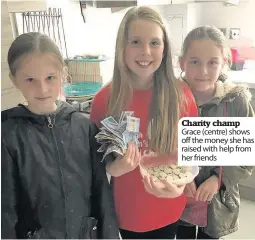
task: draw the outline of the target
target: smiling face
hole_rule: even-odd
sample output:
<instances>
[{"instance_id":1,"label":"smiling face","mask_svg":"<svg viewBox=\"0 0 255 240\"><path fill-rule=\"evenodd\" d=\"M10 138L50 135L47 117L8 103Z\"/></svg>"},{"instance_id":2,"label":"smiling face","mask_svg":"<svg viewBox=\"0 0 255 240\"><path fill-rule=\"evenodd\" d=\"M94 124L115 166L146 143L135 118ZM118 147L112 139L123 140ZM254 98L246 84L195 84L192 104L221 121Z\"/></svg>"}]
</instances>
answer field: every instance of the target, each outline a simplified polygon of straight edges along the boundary
<instances>
[{"instance_id":1,"label":"smiling face","mask_svg":"<svg viewBox=\"0 0 255 240\"><path fill-rule=\"evenodd\" d=\"M181 68L185 73L185 78L188 83L193 91L200 92L208 91L213 90L225 63L223 54L222 50L214 41L210 40L193 40L189 46L187 52L180 61Z\"/></svg>"},{"instance_id":2,"label":"smiling face","mask_svg":"<svg viewBox=\"0 0 255 240\"><path fill-rule=\"evenodd\" d=\"M124 57L126 65L130 69L134 76L134 80L142 84L150 83L153 79L153 75L160 65L162 61L164 48L163 33L162 29L158 24L151 21L145 20L132 20L128 28L128 35L127 44L125 48Z\"/></svg>"},{"instance_id":3,"label":"smiling face","mask_svg":"<svg viewBox=\"0 0 255 240\"><path fill-rule=\"evenodd\" d=\"M28 107L32 112L40 114L49 113L55 111L56 107L55 101L57 100L60 93L61 85L61 73L58 60L54 58L53 54L41 53L31 53L31 54L24 56L19 59L19 66L17 69L15 76L11 76L13 82L18 89L20 89L23 95L28 103Z\"/></svg>"}]
</instances>

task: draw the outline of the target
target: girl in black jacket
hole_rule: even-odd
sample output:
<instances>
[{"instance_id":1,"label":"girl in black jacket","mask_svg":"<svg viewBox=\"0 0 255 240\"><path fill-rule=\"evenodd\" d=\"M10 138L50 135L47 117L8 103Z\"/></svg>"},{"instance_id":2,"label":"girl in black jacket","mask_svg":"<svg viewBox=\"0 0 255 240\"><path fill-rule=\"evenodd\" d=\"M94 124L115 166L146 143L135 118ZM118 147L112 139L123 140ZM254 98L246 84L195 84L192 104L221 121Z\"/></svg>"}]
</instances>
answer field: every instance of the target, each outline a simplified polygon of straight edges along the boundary
<instances>
[{"instance_id":1,"label":"girl in black jacket","mask_svg":"<svg viewBox=\"0 0 255 240\"><path fill-rule=\"evenodd\" d=\"M98 146L95 140L95 135L99 130L87 119L79 113L70 105L64 102L57 101L60 92L62 81L66 76L63 58L54 42L46 36L39 33L28 33L19 36L13 43L8 51L8 62L10 70L10 76L15 86L20 89L27 102L27 106L23 105L4 111L2 121L2 224L1 228L2 238L41 238L48 239L53 238L57 239L70 238L108 238L115 239L119 237L112 197L104 167L101 163L102 156L97 152Z\"/></svg>"}]
</instances>

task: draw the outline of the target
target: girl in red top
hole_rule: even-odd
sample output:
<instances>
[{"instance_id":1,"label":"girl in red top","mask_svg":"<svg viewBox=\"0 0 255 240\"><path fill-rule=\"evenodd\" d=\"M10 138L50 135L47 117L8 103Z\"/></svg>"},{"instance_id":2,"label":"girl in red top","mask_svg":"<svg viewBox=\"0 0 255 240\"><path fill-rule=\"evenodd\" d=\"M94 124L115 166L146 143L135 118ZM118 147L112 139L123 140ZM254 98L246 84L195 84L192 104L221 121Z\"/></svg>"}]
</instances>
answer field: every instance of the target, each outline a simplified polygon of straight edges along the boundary
<instances>
[{"instance_id":1,"label":"girl in red top","mask_svg":"<svg viewBox=\"0 0 255 240\"><path fill-rule=\"evenodd\" d=\"M125 239L174 239L176 232L177 222L186 204L186 198L183 194L184 186L177 186L164 182L165 189L157 189L152 180L141 176L138 165L145 151L152 150L157 153L156 162L161 156L175 152L177 148L177 140L178 122L181 117L188 116L197 116L197 108L192 94L187 86L179 83L174 76L170 46L165 27L159 14L154 10L148 7L143 6L131 8L124 17L119 28L117 39L114 72L112 81L95 96L91 112L91 119L100 127L100 121L109 115L118 119L122 111L134 111L134 116L140 118L140 131L142 135L142 145L141 149L130 143L126 154L123 158L117 157L115 161L106 163L107 172L113 177L113 182L115 206L119 222L121 235Z\"/></svg>"}]
</instances>

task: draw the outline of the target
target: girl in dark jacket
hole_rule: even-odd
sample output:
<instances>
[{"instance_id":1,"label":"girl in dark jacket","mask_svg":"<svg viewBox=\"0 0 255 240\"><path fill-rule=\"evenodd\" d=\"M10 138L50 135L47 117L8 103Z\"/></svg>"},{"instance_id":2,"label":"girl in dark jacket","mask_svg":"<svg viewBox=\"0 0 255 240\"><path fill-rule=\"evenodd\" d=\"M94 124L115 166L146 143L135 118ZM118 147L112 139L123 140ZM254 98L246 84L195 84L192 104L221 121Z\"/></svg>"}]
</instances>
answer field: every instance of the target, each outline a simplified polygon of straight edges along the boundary
<instances>
[{"instance_id":1,"label":"girl in dark jacket","mask_svg":"<svg viewBox=\"0 0 255 240\"><path fill-rule=\"evenodd\" d=\"M70 105L64 102L57 101L60 92L62 81L66 76L63 58L54 42L46 36L39 33L28 33L19 36L12 44L8 53L8 62L10 70L10 77L15 86L20 90L27 102L26 106L22 105L5 111L2 115L2 173L2 224L1 228L2 238L42 238L47 239L54 238L58 239L69 238L109 238L114 239L119 238L113 203L112 195L104 168L104 165L100 163L102 157L97 151L98 147L94 137L98 130L91 122L79 113Z\"/></svg>"}]
</instances>

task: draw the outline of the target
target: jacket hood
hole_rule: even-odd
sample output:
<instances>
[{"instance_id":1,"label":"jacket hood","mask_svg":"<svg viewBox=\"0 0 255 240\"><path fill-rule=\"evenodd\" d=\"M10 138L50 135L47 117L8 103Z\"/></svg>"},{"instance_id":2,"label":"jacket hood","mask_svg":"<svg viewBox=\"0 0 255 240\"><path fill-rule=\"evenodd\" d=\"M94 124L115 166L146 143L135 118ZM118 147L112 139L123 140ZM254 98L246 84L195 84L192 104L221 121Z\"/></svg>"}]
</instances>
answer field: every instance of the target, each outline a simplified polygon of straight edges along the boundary
<instances>
[{"instance_id":1,"label":"jacket hood","mask_svg":"<svg viewBox=\"0 0 255 240\"><path fill-rule=\"evenodd\" d=\"M252 94L250 93L249 88L247 85L243 84L235 84L231 82L228 81L224 82L218 81L216 84L216 92L213 98L209 103L210 104L218 104L223 101L226 102L232 102L236 97L241 95L242 96L249 102L250 102L252 98Z\"/></svg>"},{"instance_id":2,"label":"jacket hood","mask_svg":"<svg viewBox=\"0 0 255 240\"><path fill-rule=\"evenodd\" d=\"M1 114L1 122L3 122L7 120L16 118L25 119L34 123L44 124L45 126L45 122L48 122L48 116L52 119L54 119L54 123L58 124L69 119L71 114L77 111L76 110L76 109L68 103L60 101L56 101L57 107L56 111L47 115L42 115L36 114L30 111L25 105L21 104L20 104L16 107L2 111Z\"/></svg>"}]
</instances>

